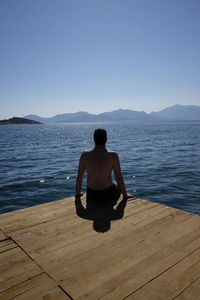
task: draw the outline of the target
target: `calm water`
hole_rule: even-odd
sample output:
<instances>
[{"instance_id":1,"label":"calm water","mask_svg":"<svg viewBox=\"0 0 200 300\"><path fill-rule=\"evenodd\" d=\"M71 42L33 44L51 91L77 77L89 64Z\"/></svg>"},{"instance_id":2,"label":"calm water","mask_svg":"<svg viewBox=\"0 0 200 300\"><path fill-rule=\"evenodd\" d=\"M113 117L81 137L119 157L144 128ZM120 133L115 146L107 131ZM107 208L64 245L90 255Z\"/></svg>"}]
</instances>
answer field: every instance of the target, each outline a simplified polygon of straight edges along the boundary
<instances>
[{"instance_id":1,"label":"calm water","mask_svg":"<svg viewBox=\"0 0 200 300\"><path fill-rule=\"evenodd\" d=\"M78 161L81 151L93 147L92 136L93 130L98 127L102 127L108 130L108 148L119 153L122 169L128 192L133 193L137 196L145 199L165 204L195 213L200 214L200 123L146 124L71 124L15 125L0 126L0 212L5 212L64 198L73 195Z\"/></svg>"}]
</instances>

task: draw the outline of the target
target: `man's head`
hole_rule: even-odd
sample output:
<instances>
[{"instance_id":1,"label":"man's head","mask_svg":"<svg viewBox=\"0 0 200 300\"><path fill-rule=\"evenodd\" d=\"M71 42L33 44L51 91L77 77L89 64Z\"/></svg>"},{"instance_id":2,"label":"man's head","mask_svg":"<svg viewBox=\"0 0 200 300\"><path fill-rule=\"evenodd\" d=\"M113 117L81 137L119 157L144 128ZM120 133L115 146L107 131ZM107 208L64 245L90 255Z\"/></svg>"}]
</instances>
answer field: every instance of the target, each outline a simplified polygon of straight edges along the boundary
<instances>
[{"instance_id":1,"label":"man's head","mask_svg":"<svg viewBox=\"0 0 200 300\"><path fill-rule=\"evenodd\" d=\"M101 129L99 128L95 130L94 133L94 141L96 145L105 145L105 144L107 141L107 133L105 129Z\"/></svg>"}]
</instances>

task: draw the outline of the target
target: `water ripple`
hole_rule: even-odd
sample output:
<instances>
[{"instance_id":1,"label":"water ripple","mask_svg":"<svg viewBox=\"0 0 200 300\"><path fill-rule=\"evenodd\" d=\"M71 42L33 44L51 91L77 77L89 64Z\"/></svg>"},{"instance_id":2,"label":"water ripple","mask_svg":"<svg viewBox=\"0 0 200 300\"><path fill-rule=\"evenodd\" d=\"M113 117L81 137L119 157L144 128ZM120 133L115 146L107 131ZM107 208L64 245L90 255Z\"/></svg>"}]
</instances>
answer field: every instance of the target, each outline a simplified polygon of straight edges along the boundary
<instances>
[{"instance_id":1,"label":"water ripple","mask_svg":"<svg viewBox=\"0 0 200 300\"><path fill-rule=\"evenodd\" d=\"M149 200L179 208L195 213L200 214L200 195L199 191L200 181L200 123L173 123L165 124L160 124L77 124L48 124L27 126L23 125L0 126L0 166L1 170L0 179L0 213L52 201L73 195L75 188L76 171L80 154L83 150L93 147L92 132L97 127L102 127L108 130L108 148L119 153L123 173L128 191L139 197ZM87 186L84 178L83 189Z\"/></svg>"}]
</instances>

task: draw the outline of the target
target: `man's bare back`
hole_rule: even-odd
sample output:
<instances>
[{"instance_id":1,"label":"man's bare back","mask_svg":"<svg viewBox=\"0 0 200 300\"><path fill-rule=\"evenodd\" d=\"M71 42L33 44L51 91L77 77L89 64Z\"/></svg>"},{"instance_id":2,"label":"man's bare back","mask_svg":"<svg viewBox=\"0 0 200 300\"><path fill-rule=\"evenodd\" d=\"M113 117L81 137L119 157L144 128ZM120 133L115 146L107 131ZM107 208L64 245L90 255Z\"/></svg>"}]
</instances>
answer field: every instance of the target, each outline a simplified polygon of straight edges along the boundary
<instances>
[{"instance_id":1,"label":"man's bare back","mask_svg":"<svg viewBox=\"0 0 200 300\"><path fill-rule=\"evenodd\" d=\"M129 199L133 195L127 194L122 174L121 172L119 159L117 153L107 150L105 146L107 141L107 135L106 130L102 129L96 129L94 133L94 138L95 146L93 149L89 150L83 152L80 158L76 183L76 198L80 198L82 196L81 189L83 176L85 171L87 171L87 183L88 189L91 189L95 191L100 191L104 190L113 186L112 179L112 171L114 171L115 178L118 186L118 190L123 194L123 198Z\"/></svg>"},{"instance_id":2,"label":"man's bare back","mask_svg":"<svg viewBox=\"0 0 200 300\"><path fill-rule=\"evenodd\" d=\"M97 128L94 132L94 137L95 147L90 150L84 151L81 155L79 162L78 172L76 180L76 198L80 198L82 195L81 191L82 181L85 171L87 171L87 184L88 188L97 191L101 191L113 186L112 179L112 171L114 171L115 178L117 182L118 187L124 198L128 199L133 195L127 194L120 166L119 158L116 152L109 151L106 149L107 135L106 130Z\"/></svg>"},{"instance_id":3,"label":"man's bare back","mask_svg":"<svg viewBox=\"0 0 200 300\"><path fill-rule=\"evenodd\" d=\"M97 190L104 189L111 186L112 184L112 171L117 163L117 156L116 152L108 151L105 147L99 146L94 147L96 148L86 151L85 150L81 156L80 162L85 168L87 172L87 186L93 189Z\"/></svg>"}]
</instances>

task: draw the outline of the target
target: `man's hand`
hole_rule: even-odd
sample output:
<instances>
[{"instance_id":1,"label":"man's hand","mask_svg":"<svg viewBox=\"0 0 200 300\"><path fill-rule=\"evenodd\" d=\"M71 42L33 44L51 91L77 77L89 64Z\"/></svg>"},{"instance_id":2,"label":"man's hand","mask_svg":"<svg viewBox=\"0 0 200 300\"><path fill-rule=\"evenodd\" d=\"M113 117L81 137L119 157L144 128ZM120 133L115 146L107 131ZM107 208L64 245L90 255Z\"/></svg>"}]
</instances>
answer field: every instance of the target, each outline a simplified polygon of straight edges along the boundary
<instances>
[{"instance_id":1,"label":"man's hand","mask_svg":"<svg viewBox=\"0 0 200 300\"><path fill-rule=\"evenodd\" d=\"M78 200L83 196L83 193L79 193L81 194L75 194L75 199Z\"/></svg>"},{"instance_id":2,"label":"man's hand","mask_svg":"<svg viewBox=\"0 0 200 300\"><path fill-rule=\"evenodd\" d=\"M136 197L128 193L125 195L123 195L123 200L127 200L131 198L135 198Z\"/></svg>"}]
</instances>

